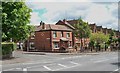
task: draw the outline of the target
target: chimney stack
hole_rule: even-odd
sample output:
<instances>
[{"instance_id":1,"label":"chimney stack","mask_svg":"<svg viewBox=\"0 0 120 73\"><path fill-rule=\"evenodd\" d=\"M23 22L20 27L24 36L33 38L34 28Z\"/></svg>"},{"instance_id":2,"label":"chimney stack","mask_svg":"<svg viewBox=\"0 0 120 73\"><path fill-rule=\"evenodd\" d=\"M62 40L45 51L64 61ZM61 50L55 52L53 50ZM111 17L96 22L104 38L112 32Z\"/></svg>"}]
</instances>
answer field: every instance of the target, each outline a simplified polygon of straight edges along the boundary
<instances>
[{"instance_id":1,"label":"chimney stack","mask_svg":"<svg viewBox=\"0 0 120 73\"><path fill-rule=\"evenodd\" d=\"M66 19L63 19L63 22L66 22Z\"/></svg>"},{"instance_id":2,"label":"chimney stack","mask_svg":"<svg viewBox=\"0 0 120 73\"><path fill-rule=\"evenodd\" d=\"M45 23L41 21L40 24L41 27L42 25L42 29L45 29Z\"/></svg>"}]
</instances>

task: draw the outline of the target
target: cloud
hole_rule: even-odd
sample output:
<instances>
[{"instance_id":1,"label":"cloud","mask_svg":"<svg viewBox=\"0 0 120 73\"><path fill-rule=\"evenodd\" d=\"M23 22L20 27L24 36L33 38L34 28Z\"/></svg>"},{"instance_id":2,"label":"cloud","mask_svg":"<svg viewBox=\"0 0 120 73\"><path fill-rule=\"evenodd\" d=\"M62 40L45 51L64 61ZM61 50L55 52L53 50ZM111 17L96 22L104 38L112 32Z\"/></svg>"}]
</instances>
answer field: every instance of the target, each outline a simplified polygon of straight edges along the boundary
<instances>
[{"instance_id":1,"label":"cloud","mask_svg":"<svg viewBox=\"0 0 120 73\"><path fill-rule=\"evenodd\" d=\"M117 10L118 8L117 3L97 3L87 2L89 0L86 0L86 2L60 2L61 3L57 2L50 2L52 3L46 2L30 2L26 3L31 9L32 7L33 12L31 20L32 25L33 24L37 24L41 21L44 21L46 23L53 23L57 22L57 21L65 18L68 19L79 19L77 18L82 17L84 20L89 22L90 23L96 23L98 25L102 25L104 27L112 28L117 29L118 25L117 26L118 22L117 18L118 16ZM45 11L44 13L40 13L44 10L41 9L44 9Z\"/></svg>"},{"instance_id":2,"label":"cloud","mask_svg":"<svg viewBox=\"0 0 120 73\"><path fill-rule=\"evenodd\" d=\"M116 11L118 6L117 7L117 3L113 3L112 5L100 4L93 4L88 10L89 13L87 14L85 19L89 22L93 23L94 22L98 24L96 25L102 25L104 27L112 28L117 29L118 25L118 16L117 18L118 14ZM116 14L113 13L116 12Z\"/></svg>"},{"instance_id":3,"label":"cloud","mask_svg":"<svg viewBox=\"0 0 120 73\"><path fill-rule=\"evenodd\" d=\"M31 15L31 20L30 18L31 24L36 25L40 23L38 22L40 18L38 15L39 15L38 12L32 12Z\"/></svg>"}]
</instances>

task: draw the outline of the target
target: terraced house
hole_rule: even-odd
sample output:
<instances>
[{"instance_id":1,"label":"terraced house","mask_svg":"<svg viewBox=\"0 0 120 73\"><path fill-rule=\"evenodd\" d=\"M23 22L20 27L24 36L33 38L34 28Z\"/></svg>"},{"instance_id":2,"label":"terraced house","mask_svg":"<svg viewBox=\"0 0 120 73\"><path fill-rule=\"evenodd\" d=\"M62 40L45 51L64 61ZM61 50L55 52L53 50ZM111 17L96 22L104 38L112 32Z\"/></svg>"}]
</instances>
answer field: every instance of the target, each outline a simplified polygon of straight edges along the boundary
<instances>
[{"instance_id":1,"label":"terraced house","mask_svg":"<svg viewBox=\"0 0 120 73\"><path fill-rule=\"evenodd\" d=\"M65 20L60 20L55 24L46 24L42 22L41 21L39 26L36 26L35 31L35 32L31 34L31 36L26 42L25 50L30 51L39 51L54 52L64 52L68 51L72 49L75 49L75 45L76 46L80 47L81 43L81 41L80 41L81 39L77 39L79 38L75 37L73 31L76 29L72 26L76 24L77 24L78 20L68 20L68 21L64 19ZM95 24L89 24L89 26L92 31L92 33L103 32L106 36L106 34L110 34L112 31L112 29L102 28L102 26L98 26L94 23ZM84 48L89 46L90 39L88 38L83 38L82 40L83 46ZM120 37L120 33L119 31L115 31L115 37L118 38ZM80 49L81 48L77 48L76 51L79 51Z\"/></svg>"}]
</instances>

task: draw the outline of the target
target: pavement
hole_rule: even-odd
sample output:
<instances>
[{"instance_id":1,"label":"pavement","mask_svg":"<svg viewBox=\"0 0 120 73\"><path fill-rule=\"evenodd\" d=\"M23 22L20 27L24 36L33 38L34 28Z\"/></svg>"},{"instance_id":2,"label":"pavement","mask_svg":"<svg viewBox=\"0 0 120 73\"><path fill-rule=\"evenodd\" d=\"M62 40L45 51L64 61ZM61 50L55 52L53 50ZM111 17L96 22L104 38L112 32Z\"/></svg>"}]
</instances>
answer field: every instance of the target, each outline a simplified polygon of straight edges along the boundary
<instances>
[{"instance_id":1,"label":"pavement","mask_svg":"<svg viewBox=\"0 0 120 73\"><path fill-rule=\"evenodd\" d=\"M120 65L118 61L118 52L100 52L95 54L96 53L88 54L89 53L84 54L80 55L82 54L71 54L67 55L63 54L62 55L59 53L48 53L44 55L40 55L36 54L38 55L30 54L20 54L20 52L18 56L18 52L16 56L17 56L28 59L28 61L21 63L7 64L3 64L2 69L4 71L110 71L114 72L119 70L118 65Z\"/></svg>"}]
</instances>

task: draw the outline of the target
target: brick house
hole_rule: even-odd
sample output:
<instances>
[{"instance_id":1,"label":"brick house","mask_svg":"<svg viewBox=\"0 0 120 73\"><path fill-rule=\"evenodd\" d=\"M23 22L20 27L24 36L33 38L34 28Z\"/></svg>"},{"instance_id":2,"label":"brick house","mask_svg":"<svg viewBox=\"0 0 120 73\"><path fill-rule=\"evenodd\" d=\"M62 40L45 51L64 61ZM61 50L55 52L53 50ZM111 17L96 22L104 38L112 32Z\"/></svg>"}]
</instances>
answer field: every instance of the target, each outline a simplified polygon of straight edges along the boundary
<instances>
[{"instance_id":1,"label":"brick house","mask_svg":"<svg viewBox=\"0 0 120 73\"><path fill-rule=\"evenodd\" d=\"M102 27L103 26L96 26L96 32L103 32Z\"/></svg>"},{"instance_id":2,"label":"brick house","mask_svg":"<svg viewBox=\"0 0 120 73\"><path fill-rule=\"evenodd\" d=\"M35 32L35 49L38 51L54 52L64 52L70 49L71 48L73 48L73 37L72 33L74 32L72 32L74 28L73 26L72 28L68 25L64 25L58 24L60 25L56 24L58 25L50 24L41 24L37 29Z\"/></svg>"},{"instance_id":3,"label":"brick house","mask_svg":"<svg viewBox=\"0 0 120 73\"><path fill-rule=\"evenodd\" d=\"M107 28L101 28L103 29L103 32L106 36L108 33Z\"/></svg>"},{"instance_id":4,"label":"brick house","mask_svg":"<svg viewBox=\"0 0 120 73\"><path fill-rule=\"evenodd\" d=\"M92 33L96 33L96 24L95 23L93 24L89 24L89 26L92 31Z\"/></svg>"}]
</instances>

